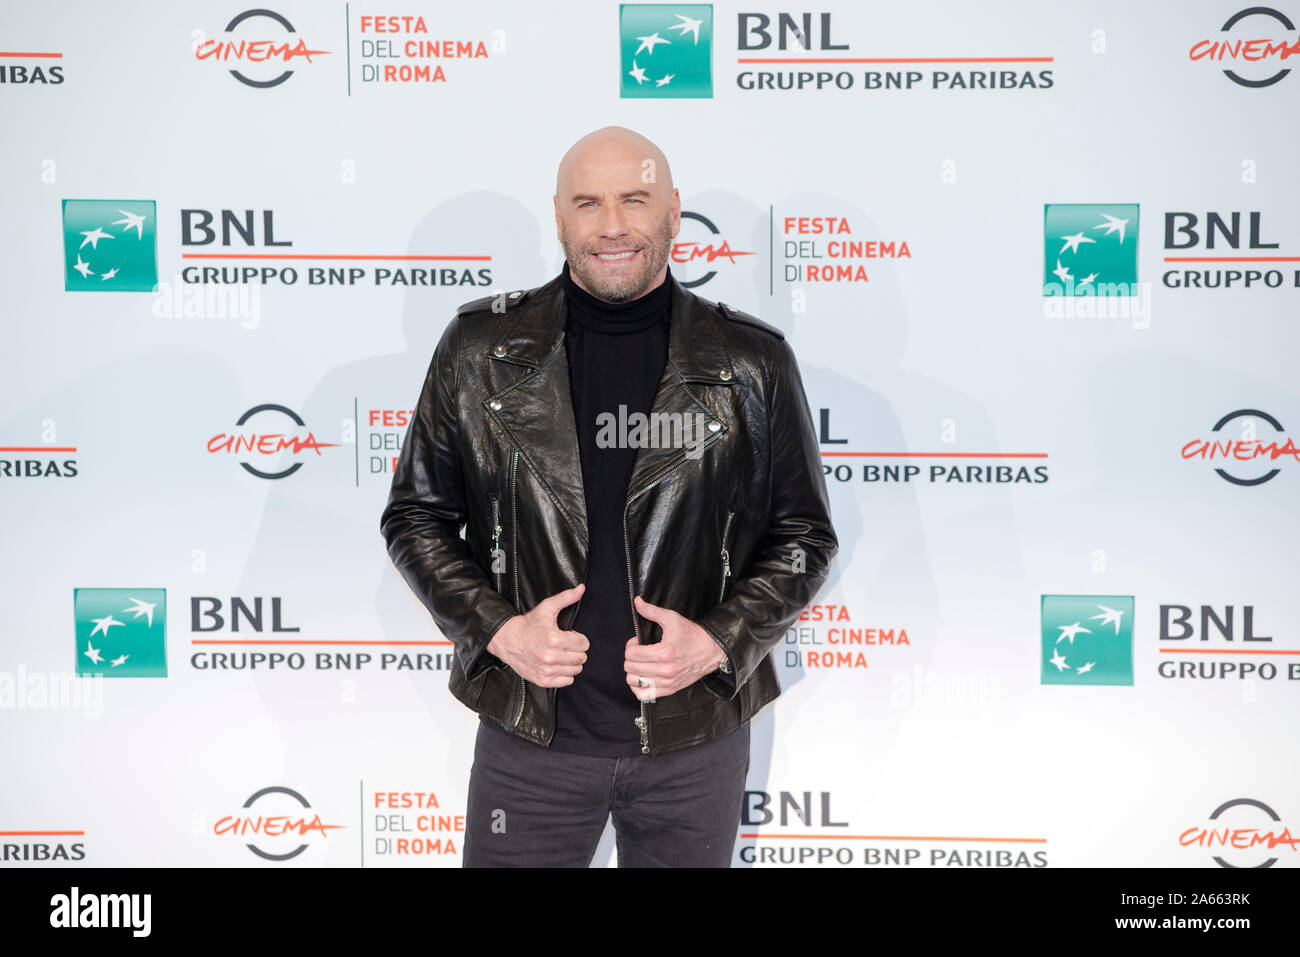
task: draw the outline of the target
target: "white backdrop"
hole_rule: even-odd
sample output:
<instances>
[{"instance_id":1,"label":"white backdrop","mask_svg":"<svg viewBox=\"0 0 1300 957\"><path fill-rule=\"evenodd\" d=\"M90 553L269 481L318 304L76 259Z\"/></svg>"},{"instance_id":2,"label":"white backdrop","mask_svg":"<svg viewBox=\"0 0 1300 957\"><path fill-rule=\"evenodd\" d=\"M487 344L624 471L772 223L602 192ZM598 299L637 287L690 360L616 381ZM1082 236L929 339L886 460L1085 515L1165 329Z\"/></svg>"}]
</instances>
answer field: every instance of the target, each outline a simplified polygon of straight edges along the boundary
<instances>
[{"instance_id":1,"label":"white backdrop","mask_svg":"<svg viewBox=\"0 0 1300 957\"><path fill-rule=\"evenodd\" d=\"M377 529L395 457L434 345L457 305L492 291L540 286L561 268L550 205L557 160L578 136L609 123L636 128L663 148L689 218L671 268L703 295L764 317L792 340L822 437L840 553L828 586L776 655L785 695L755 721L748 811L734 862L916 866L1296 864L1293 843L1211 848L1202 835L1279 834L1300 819L1300 775L1293 738L1300 678L1295 591L1300 462L1286 443L1300 416L1295 370L1300 273L1295 75L1252 87L1290 66L1264 44L1222 61L1192 56L1202 41L1297 43L1298 5L1223 25L1243 7L1231 3L820 3L810 17L809 47L777 44L780 4L669 5L631 12L673 23L709 10L700 51L680 32L639 60L682 55L681 76L707 62L711 96L622 98L621 44L639 35L616 4L288 2L227 28L247 7L220 3L10 4L2 40L4 349L0 350L1 756L11 778L0 799L3 865L457 866L476 718L446 692L450 649L390 565ZM1100 206L1137 206L1122 235L1088 226L1062 267L1118 269L1134 297L1043 297L1061 240L1047 205L1102 225ZM1062 643L1058 611L1043 596L1089 596L1127 616ZM752 89L751 74L846 73L852 88ZM318 446L274 453L224 451L223 435L310 435ZM286 42L308 56L208 55L240 40ZM1161 639L1161 605L1190 608L1191 637ZM203 268L254 268L258 280L241 288L201 280ZM1189 443L1214 439L1250 461L1187 457ZM408 57L407 41L452 41L455 57ZM912 87L866 89L867 74L911 70ZM309 269L360 270L352 283L311 283ZM850 278L810 281L807 265L848 265ZM831 240L879 244L835 260ZM79 209L110 235L87 245ZM108 291L141 268L143 291ZM1038 481L988 481L1000 465ZM220 242L223 210L246 229ZM911 464L909 481L865 480ZM1202 605L1232 623L1202 630ZM399 80L420 64L445 78ZM609 833L595 863L613 863ZM367 82L390 64L398 81Z\"/></svg>"}]
</instances>

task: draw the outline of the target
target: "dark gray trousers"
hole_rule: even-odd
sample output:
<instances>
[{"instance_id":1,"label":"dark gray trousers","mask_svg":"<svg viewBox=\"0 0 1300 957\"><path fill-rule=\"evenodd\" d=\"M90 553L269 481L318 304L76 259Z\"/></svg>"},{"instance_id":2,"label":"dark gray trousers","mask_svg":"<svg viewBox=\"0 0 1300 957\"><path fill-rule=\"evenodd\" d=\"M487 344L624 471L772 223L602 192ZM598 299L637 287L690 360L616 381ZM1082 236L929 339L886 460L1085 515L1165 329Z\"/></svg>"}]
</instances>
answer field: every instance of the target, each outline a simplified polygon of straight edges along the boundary
<instances>
[{"instance_id":1,"label":"dark gray trousers","mask_svg":"<svg viewBox=\"0 0 1300 957\"><path fill-rule=\"evenodd\" d=\"M750 749L749 722L711 742L666 755L610 758L552 751L518 737L479 727L470 778L462 864L466 867L589 867L609 817L613 816L619 867L729 867L738 830Z\"/></svg>"}]
</instances>

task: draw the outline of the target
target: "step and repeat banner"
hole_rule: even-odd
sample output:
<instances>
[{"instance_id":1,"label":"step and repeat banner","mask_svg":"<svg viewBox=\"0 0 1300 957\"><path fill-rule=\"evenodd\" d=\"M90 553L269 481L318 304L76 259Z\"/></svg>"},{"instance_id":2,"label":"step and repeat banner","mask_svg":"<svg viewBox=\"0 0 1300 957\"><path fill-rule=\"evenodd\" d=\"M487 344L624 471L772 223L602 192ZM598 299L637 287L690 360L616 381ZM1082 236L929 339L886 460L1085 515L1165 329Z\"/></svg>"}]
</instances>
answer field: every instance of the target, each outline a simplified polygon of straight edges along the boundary
<instances>
[{"instance_id":1,"label":"step and repeat banner","mask_svg":"<svg viewBox=\"0 0 1300 957\"><path fill-rule=\"evenodd\" d=\"M840 549L830 580L773 652L785 694L757 718L736 866L1007 868L1082 866L1290 867L1300 863L1300 632L1298 628L1300 219L1297 187L1300 5L1248 6L1229 0L1168 3L564 3L276 0L270 8L203 2L8 4L0 31L3 341L0 357L0 630L1 862L3 866L459 866L476 718L446 691L453 650L389 563L378 521L434 345L462 302L547 283L563 264L551 207L557 161L577 137L611 123L641 131L667 153L684 210L670 268L690 288L778 325L796 350L820 442ZM615 864L609 831L594 864Z\"/></svg>"}]
</instances>

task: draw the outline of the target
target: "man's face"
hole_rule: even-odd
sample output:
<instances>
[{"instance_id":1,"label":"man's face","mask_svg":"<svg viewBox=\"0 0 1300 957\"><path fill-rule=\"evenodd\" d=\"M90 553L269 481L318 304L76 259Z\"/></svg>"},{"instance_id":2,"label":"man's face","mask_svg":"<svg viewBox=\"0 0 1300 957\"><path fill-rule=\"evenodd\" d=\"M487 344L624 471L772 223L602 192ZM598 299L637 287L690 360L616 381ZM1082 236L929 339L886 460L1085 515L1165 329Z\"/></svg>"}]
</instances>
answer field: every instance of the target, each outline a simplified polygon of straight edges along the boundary
<instances>
[{"instance_id":1,"label":"man's face","mask_svg":"<svg viewBox=\"0 0 1300 957\"><path fill-rule=\"evenodd\" d=\"M610 302L621 302L639 298L662 281L673 240L680 229L680 202L677 191L643 179L641 159L625 151L606 150L592 153L574 165L566 183L560 184L564 192L556 196L557 228L571 273L578 285L598 298Z\"/></svg>"}]
</instances>

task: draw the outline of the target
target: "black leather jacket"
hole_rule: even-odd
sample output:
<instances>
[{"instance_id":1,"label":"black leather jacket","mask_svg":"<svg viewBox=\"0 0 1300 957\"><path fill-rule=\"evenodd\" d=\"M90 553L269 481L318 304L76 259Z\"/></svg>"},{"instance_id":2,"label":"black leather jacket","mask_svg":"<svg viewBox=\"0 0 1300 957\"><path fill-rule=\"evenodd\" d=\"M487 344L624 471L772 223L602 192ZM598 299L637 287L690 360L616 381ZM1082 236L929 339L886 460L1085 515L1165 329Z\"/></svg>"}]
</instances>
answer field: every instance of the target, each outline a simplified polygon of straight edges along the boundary
<instances>
[{"instance_id":1,"label":"black leather jacket","mask_svg":"<svg viewBox=\"0 0 1300 957\"><path fill-rule=\"evenodd\" d=\"M652 445L638 448L623 514L629 607L635 592L700 624L726 652L727 666L640 709L641 752L655 756L697 745L735 729L781 693L771 653L824 582L837 547L817 440L794 353L779 330L751 316L697 296L672 279L668 357L652 410ZM461 307L440 338L398 461L381 527L392 561L456 649L448 687L463 704L528 740L546 747L554 734L556 691L527 682L485 648L507 619L586 579L587 531L584 493L564 341L566 307L560 277L536 289L481 299ZM660 626L631 612L640 643L658 642ZM558 627L571 628L580 602L563 609ZM657 430L676 421L688 427L675 435Z\"/></svg>"}]
</instances>

